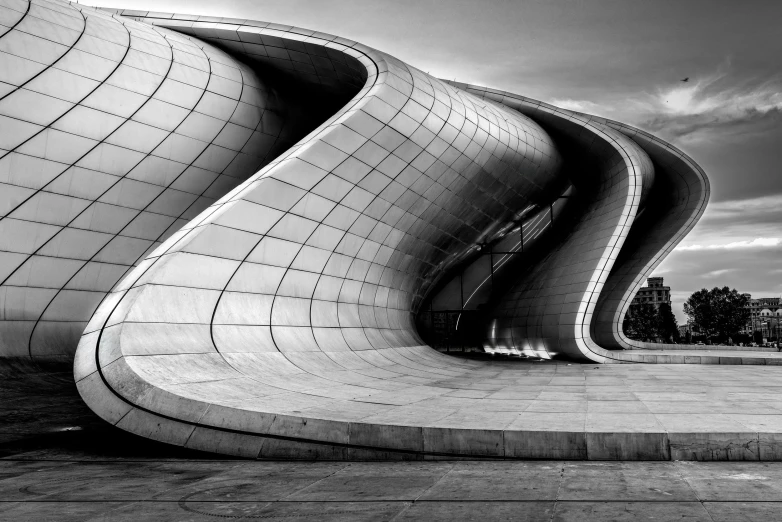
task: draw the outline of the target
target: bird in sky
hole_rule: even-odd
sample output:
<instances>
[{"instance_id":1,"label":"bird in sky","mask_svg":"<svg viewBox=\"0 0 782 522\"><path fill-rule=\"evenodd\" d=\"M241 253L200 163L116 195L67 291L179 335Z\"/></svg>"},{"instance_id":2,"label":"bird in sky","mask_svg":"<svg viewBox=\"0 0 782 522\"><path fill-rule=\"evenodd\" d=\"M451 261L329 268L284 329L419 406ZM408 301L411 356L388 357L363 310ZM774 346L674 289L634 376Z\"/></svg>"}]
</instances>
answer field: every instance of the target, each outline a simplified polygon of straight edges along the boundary
<instances>
[{"instance_id":1,"label":"bird in sky","mask_svg":"<svg viewBox=\"0 0 782 522\"><path fill-rule=\"evenodd\" d=\"M686 77L686 78L679 80L682 82L687 82L689 81L689 77Z\"/></svg>"}]
</instances>

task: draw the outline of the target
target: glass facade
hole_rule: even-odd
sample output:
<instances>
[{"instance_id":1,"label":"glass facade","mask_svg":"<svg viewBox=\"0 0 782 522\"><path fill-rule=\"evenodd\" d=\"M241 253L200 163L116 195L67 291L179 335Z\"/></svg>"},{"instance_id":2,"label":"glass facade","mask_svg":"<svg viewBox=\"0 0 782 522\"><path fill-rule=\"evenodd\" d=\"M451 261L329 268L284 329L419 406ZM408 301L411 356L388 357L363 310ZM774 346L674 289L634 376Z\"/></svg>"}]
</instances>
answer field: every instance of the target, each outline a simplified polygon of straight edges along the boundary
<instances>
[{"instance_id":1,"label":"glass facade","mask_svg":"<svg viewBox=\"0 0 782 522\"><path fill-rule=\"evenodd\" d=\"M508 223L498 232L492 240L473 249L470 260L447 275L439 284L441 290L434 290L418 313L417 322L419 330L427 344L443 351L484 351L491 336L490 330L493 318L490 309L493 300L502 294L508 279L515 276L506 275L506 271L529 270L529 265L540 255L544 238L555 233L555 222L561 217L574 190L571 186L560 196L547 205L530 206L523 210L516 220ZM495 284L499 284L499 289L495 289Z\"/></svg>"}]
</instances>

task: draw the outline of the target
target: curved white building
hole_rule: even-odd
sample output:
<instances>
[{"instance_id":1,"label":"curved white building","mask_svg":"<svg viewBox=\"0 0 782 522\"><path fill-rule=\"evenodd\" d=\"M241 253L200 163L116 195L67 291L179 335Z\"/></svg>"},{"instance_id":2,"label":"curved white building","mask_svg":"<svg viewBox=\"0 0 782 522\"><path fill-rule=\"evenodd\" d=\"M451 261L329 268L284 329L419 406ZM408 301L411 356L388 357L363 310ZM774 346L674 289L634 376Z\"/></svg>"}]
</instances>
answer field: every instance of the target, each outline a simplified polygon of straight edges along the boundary
<instances>
[{"instance_id":1,"label":"curved white building","mask_svg":"<svg viewBox=\"0 0 782 522\"><path fill-rule=\"evenodd\" d=\"M476 398L512 375L512 367L448 357L422 342L414 318L457 269L475 261L485 246L524 243L531 217L549 211L554 220L546 235L527 238L527 252L485 301L492 327L484 333L487 347L595 362L728 363L728 359L651 350L622 336L621 321L637 288L702 215L710 191L705 173L683 153L653 136L620 123L560 109L510 93L438 80L384 53L336 36L272 23L132 11L108 12L61 2L20 1L3 6L0 33L0 277L0 353L5 356L71 360L75 353L75 377L82 397L96 413L125 430L174 444L243 456L342 458L438 455L601 458L601 451L630 458L671 457L668 433L644 432L651 453L638 453L604 429L590 440L584 424L562 427L554 444L537 443L534 426L514 424L508 411L494 411Z\"/></svg>"}]
</instances>

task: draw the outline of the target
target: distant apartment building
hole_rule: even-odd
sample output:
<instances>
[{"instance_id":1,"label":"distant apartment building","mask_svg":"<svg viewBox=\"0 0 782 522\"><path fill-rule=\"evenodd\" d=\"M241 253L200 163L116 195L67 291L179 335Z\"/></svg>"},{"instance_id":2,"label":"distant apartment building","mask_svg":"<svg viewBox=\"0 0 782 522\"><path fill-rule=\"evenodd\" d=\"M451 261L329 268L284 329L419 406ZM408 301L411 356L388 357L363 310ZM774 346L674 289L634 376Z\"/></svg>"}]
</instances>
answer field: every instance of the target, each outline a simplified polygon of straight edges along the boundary
<instances>
[{"instance_id":1,"label":"distant apartment building","mask_svg":"<svg viewBox=\"0 0 782 522\"><path fill-rule=\"evenodd\" d=\"M633 300L630 306L642 304L652 304L658 309L661 304L671 304L670 287L664 285L663 277L649 277L647 280L647 286L640 288Z\"/></svg>"},{"instance_id":2,"label":"distant apartment building","mask_svg":"<svg viewBox=\"0 0 782 522\"><path fill-rule=\"evenodd\" d=\"M745 333L750 333L754 331L761 331L765 337L770 336L775 337L775 333L778 326L782 320L782 298L778 297L761 297L753 299L749 293L745 293L749 300L748 307L750 310L750 318L745 329Z\"/></svg>"}]
</instances>

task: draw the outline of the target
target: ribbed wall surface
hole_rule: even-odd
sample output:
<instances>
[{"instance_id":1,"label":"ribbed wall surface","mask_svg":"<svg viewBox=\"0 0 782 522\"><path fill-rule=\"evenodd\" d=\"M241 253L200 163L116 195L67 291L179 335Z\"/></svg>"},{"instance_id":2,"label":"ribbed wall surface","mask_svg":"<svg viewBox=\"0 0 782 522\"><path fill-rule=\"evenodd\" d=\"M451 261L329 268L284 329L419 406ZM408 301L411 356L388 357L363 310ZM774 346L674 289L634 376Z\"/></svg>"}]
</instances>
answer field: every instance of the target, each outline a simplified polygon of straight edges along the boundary
<instances>
[{"instance_id":1,"label":"ribbed wall surface","mask_svg":"<svg viewBox=\"0 0 782 522\"><path fill-rule=\"evenodd\" d=\"M596 361L683 363L686 357L663 353L624 353L610 349L634 349L661 350L662 345L635 341L624 337L622 322L633 298L648 276L695 225L705 210L709 195L709 182L703 170L692 160L673 146L645 132L622 123L561 109L515 94L463 84L453 84L476 95L515 109L533 119L550 132L557 133L583 165L599 164L581 192L592 192L574 227L555 249L529 273L522 276L511 293L497 298L497 335L494 341L499 346L526 347L536 352L563 353ZM572 181L578 185L580 175L576 174ZM577 327L575 335L571 337L573 323ZM563 342L572 344L570 349L562 347Z\"/></svg>"},{"instance_id":2,"label":"ribbed wall surface","mask_svg":"<svg viewBox=\"0 0 782 522\"><path fill-rule=\"evenodd\" d=\"M482 102L386 55L354 44L350 47L309 36L308 44L327 46L355 57L367 68L366 85L345 108L301 142L174 235L129 276L103 304L84 333L77 360L77 382L88 403L107 418L132 431L144 430L152 413L200 424L205 415L219 415L228 426L274 422L269 412L292 414L302 407L350 411L350 398L365 399L368 408L383 396L411 394L410 386L453 371L428 367L426 350L412 326L413 307L454 254L472 247L486 233L530 203L551 198L547 187L558 187L558 156L544 131L522 115ZM191 444L213 449L221 438L196 437ZM175 424L182 445L194 429ZM260 30L284 41L298 36L273 30ZM108 387L123 401L102 404ZM334 427L335 443L346 435L341 427Z\"/></svg>"},{"instance_id":3,"label":"ribbed wall surface","mask_svg":"<svg viewBox=\"0 0 782 522\"><path fill-rule=\"evenodd\" d=\"M620 336L621 318L636 287L697 221L708 197L708 182L695 163L658 139L618 123L558 109L516 95L437 80L388 55L335 36L271 23L125 11L114 13L37 0L0 7L0 82L1 149L0 294L0 356L68 357L81 333L74 370L78 388L88 405L110 423L143 436L193 448L254 457L380 458L387 453L564 458L587 458L586 424L567 418L554 445L538 444L535 417L518 414L528 403L516 398L482 399L517 378L511 368L449 358L424 345L415 329L413 315L437 281L531 206L548 206L573 184L568 220L536 266L515 275L506 292L495 299L494 342L596 362L686 362L669 356L607 350L637 346ZM625 451L600 434L590 455ZM652 434L662 453L666 443Z\"/></svg>"},{"instance_id":4,"label":"ribbed wall surface","mask_svg":"<svg viewBox=\"0 0 782 522\"><path fill-rule=\"evenodd\" d=\"M42 1L5 1L0 11L11 26L0 37L0 218L0 355L72 359L78 339L97 305L128 270L199 213L254 172L280 148L283 124L277 101L251 69L212 46L169 31L72 4Z\"/></svg>"},{"instance_id":5,"label":"ribbed wall surface","mask_svg":"<svg viewBox=\"0 0 782 522\"><path fill-rule=\"evenodd\" d=\"M569 142L571 153L579 155L578 166L572 177L578 189L577 203L580 207L575 223L549 254L539 261L535 268L518 278L518 283L498 299L499 305L494 323L495 343L509 345L523 351L546 352L551 356L564 355L579 359L585 358L601 362L605 359L591 350L591 328L596 303L604 284L642 203L642 195L649 192L654 179L654 169L647 155L635 143L612 129L569 115L537 107L536 118L549 128L560 132Z\"/></svg>"}]
</instances>

